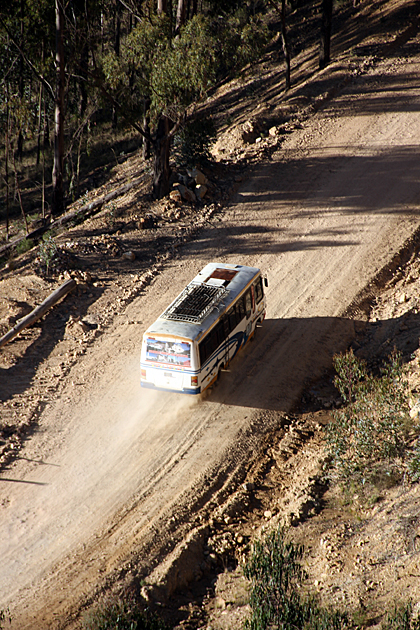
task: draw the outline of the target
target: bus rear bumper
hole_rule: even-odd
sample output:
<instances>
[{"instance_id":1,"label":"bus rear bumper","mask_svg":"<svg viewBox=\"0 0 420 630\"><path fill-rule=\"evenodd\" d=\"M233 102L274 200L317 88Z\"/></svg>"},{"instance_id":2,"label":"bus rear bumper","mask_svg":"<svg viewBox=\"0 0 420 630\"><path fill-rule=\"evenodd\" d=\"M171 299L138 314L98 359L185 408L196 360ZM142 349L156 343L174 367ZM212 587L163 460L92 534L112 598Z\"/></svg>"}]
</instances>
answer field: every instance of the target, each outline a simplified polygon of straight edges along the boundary
<instances>
[{"instance_id":1,"label":"bus rear bumper","mask_svg":"<svg viewBox=\"0 0 420 630\"><path fill-rule=\"evenodd\" d=\"M152 383L145 381L141 381L141 387L159 391L169 392L176 393L194 395L201 393L201 387L187 389L185 388L181 390L159 387L156 386Z\"/></svg>"}]
</instances>

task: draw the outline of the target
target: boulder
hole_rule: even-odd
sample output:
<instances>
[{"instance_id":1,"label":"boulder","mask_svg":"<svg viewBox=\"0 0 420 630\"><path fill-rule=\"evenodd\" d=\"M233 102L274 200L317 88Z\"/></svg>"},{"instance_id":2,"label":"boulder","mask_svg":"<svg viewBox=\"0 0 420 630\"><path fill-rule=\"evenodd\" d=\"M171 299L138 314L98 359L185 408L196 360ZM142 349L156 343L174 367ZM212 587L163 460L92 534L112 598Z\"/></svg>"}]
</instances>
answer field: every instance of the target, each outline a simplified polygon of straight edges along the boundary
<instances>
[{"instance_id":1,"label":"boulder","mask_svg":"<svg viewBox=\"0 0 420 630\"><path fill-rule=\"evenodd\" d=\"M194 180L197 185L206 185L208 182L207 178L202 172L195 168L193 169L188 171L188 175Z\"/></svg>"},{"instance_id":2,"label":"boulder","mask_svg":"<svg viewBox=\"0 0 420 630\"><path fill-rule=\"evenodd\" d=\"M203 184L201 184L196 186L195 191L197 198L202 199L203 199L206 194L208 190L207 186Z\"/></svg>"},{"instance_id":3,"label":"boulder","mask_svg":"<svg viewBox=\"0 0 420 630\"><path fill-rule=\"evenodd\" d=\"M192 190L181 184L179 184L173 189L179 191L179 192L184 200L191 203L195 203L197 200L195 193Z\"/></svg>"},{"instance_id":4,"label":"boulder","mask_svg":"<svg viewBox=\"0 0 420 630\"><path fill-rule=\"evenodd\" d=\"M250 144L254 143L259 135L258 129L254 122L248 119L242 126L242 134L241 132L243 142Z\"/></svg>"}]
</instances>

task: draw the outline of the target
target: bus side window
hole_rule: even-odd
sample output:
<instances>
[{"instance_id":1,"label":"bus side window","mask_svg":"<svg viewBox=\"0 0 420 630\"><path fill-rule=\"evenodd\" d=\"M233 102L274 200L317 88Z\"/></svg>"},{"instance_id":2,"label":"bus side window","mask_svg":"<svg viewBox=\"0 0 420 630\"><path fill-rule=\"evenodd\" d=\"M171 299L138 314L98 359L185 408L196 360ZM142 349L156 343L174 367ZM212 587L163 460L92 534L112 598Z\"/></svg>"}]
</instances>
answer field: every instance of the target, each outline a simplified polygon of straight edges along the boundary
<instances>
[{"instance_id":1,"label":"bus side window","mask_svg":"<svg viewBox=\"0 0 420 630\"><path fill-rule=\"evenodd\" d=\"M211 332L207 334L205 338L200 342L199 347L200 362L202 367L206 361L212 354L218 346L220 342L218 340L218 332L219 325L211 331Z\"/></svg>"},{"instance_id":2,"label":"bus side window","mask_svg":"<svg viewBox=\"0 0 420 630\"><path fill-rule=\"evenodd\" d=\"M263 297L263 291L262 278L260 277L257 281L255 285L255 291L257 305L262 299Z\"/></svg>"},{"instance_id":3,"label":"bus side window","mask_svg":"<svg viewBox=\"0 0 420 630\"><path fill-rule=\"evenodd\" d=\"M252 311L252 307L251 292L252 291L248 290L245 296L245 308L247 320L250 316Z\"/></svg>"},{"instance_id":4,"label":"bus side window","mask_svg":"<svg viewBox=\"0 0 420 630\"><path fill-rule=\"evenodd\" d=\"M200 342L199 347L200 360L200 364L203 365L207 359L211 354L211 344L212 340L211 338L211 334L209 334Z\"/></svg>"},{"instance_id":5,"label":"bus side window","mask_svg":"<svg viewBox=\"0 0 420 630\"><path fill-rule=\"evenodd\" d=\"M238 323L242 321L243 320L245 316L245 312L244 297L241 297L239 301L237 302L236 306L238 321Z\"/></svg>"},{"instance_id":6,"label":"bus side window","mask_svg":"<svg viewBox=\"0 0 420 630\"><path fill-rule=\"evenodd\" d=\"M237 317L237 313L235 307L233 307L229 310L228 314L229 322L229 331L232 332L236 327L239 322Z\"/></svg>"},{"instance_id":7,"label":"bus side window","mask_svg":"<svg viewBox=\"0 0 420 630\"><path fill-rule=\"evenodd\" d=\"M215 338L215 349L220 345L222 344L225 339L224 323L222 319L217 325L214 330Z\"/></svg>"},{"instance_id":8,"label":"bus side window","mask_svg":"<svg viewBox=\"0 0 420 630\"><path fill-rule=\"evenodd\" d=\"M222 319L224 335L224 339L226 339L229 335L231 330L230 325L230 321L228 317L226 316Z\"/></svg>"}]
</instances>

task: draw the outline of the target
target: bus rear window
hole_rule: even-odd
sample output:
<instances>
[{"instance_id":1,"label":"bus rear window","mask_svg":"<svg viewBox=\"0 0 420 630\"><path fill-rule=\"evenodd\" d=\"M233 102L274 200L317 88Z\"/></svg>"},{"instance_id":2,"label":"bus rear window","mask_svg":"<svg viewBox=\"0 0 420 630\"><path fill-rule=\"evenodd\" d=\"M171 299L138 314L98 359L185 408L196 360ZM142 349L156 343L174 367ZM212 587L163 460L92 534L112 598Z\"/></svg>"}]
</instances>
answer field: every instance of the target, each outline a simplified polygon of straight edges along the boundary
<instances>
[{"instance_id":1,"label":"bus rear window","mask_svg":"<svg viewBox=\"0 0 420 630\"><path fill-rule=\"evenodd\" d=\"M187 342L175 341L165 341L152 338L146 338L146 361L154 362L163 365L186 367L191 367L191 344Z\"/></svg>"}]
</instances>

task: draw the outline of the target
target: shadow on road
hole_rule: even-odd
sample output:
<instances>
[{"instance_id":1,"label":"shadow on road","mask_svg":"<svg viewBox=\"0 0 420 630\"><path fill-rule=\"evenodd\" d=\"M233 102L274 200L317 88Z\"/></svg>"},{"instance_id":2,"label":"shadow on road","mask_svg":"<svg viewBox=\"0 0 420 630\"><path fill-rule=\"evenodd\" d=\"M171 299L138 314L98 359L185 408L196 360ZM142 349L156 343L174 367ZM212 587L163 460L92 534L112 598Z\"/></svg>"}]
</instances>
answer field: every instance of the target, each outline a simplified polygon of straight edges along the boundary
<instances>
[{"instance_id":1,"label":"shadow on road","mask_svg":"<svg viewBox=\"0 0 420 630\"><path fill-rule=\"evenodd\" d=\"M420 314L411 313L398 318L370 323L343 318L331 318L325 317L304 319L266 320L247 347L233 359L228 371L223 373L219 382L207 396L208 402L291 413L300 403L303 393L322 377L330 381L333 374L332 360L334 355L344 351L352 345L357 355L366 360L373 369L384 362L395 347L400 352L405 362L410 360L414 351L419 347Z\"/></svg>"}]
</instances>

